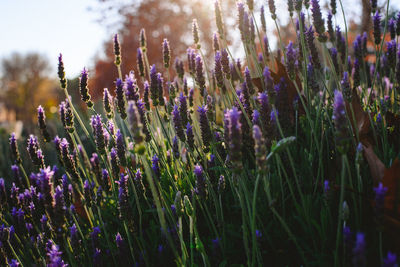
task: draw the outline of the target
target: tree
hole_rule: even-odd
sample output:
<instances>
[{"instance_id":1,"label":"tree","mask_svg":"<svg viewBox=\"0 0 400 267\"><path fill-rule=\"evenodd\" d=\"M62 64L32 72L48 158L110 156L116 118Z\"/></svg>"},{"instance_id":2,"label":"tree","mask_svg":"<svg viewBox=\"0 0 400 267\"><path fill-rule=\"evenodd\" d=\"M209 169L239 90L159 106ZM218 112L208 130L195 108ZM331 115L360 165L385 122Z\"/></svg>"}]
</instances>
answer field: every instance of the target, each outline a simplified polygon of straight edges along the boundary
<instances>
[{"instance_id":1,"label":"tree","mask_svg":"<svg viewBox=\"0 0 400 267\"><path fill-rule=\"evenodd\" d=\"M150 64L157 64L157 69L162 69L162 50L161 45L164 38L168 39L171 49L171 64L172 66L176 56L184 59L187 48L193 44L193 40L191 32L192 28L192 20L197 19L199 26L202 48L206 52L206 56L211 56L213 31L216 29L214 19L214 10L213 1L195 0L188 1L186 0L148 0L122 5L113 0L99 0L106 6L103 18L108 21L107 12L114 14L117 13L121 16L122 25L119 30L119 37L121 42L122 60L122 73L126 74L131 70L137 69L136 64L136 55L139 44L139 33L142 28L145 28L147 37L147 52ZM110 40L104 43L105 56L97 58L95 66L95 76L91 84L92 89L91 92L94 97L101 95L103 87L113 88L113 82L117 76L117 70L114 64L113 41L110 36ZM232 12L232 7L236 8L235 2L231 0L221 2L226 22L231 24L236 22L236 9ZM114 12L109 11L112 7Z\"/></svg>"},{"instance_id":2,"label":"tree","mask_svg":"<svg viewBox=\"0 0 400 267\"><path fill-rule=\"evenodd\" d=\"M49 72L51 71L49 62L46 58L36 53L31 53L24 55L18 53L14 53L8 57L3 59L1 63L1 71L2 75L0 85L0 100L3 102L7 109L15 111L17 120L22 120L29 129L36 121L36 110L39 104L48 109L51 106L56 106L56 85L55 81L48 78Z\"/></svg>"}]
</instances>

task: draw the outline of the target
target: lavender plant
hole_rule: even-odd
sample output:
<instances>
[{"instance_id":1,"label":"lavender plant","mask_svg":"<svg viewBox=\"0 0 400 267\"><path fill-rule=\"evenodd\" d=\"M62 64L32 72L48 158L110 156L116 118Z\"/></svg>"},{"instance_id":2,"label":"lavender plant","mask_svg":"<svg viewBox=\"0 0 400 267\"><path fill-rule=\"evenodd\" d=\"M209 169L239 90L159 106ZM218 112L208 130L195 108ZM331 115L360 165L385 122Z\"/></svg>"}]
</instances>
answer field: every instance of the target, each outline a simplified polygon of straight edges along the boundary
<instances>
[{"instance_id":1,"label":"lavender plant","mask_svg":"<svg viewBox=\"0 0 400 267\"><path fill-rule=\"evenodd\" d=\"M372 2L373 35L358 35L351 47L337 22L342 4L330 0L326 26L322 15L325 10L318 0L308 1L287 1L290 17L297 18L296 40L286 40L274 51L267 36L267 11L255 1L237 2L238 24L244 51L241 58L233 58L226 32L231 29L224 22L221 2L215 0L215 32L212 41L213 60L204 57L200 28L195 19L192 25L194 47L187 48L187 63L178 57L171 68L172 45L166 38L160 46L164 62L148 62L145 30L141 29L137 51L137 69L125 74L121 72L121 45L117 34L113 39L115 62L118 72L113 97L111 90L104 89L102 106L89 94L87 69L82 70L79 86L81 98L88 112L79 112L69 93L62 56L58 57L58 78L66 98L59 104L59 116L62 126L55 135L42 107L38 107L38 136L30 135L26 142L12 133L9 138L11 164L9 176L0 179L0 266L170 266L217 266L221 265L272 266L397 266L396 247L391 241L391 233L385 218L398 219L395 187L387 182L387 172L375 173L376 162L395 167L400 151L398 139L399 127L400 50L399 45L400 14L391 20ZM268 0L270 16L276 24L280 11L274 0ZM50 166L54 154L59 162L54 166Z\"/></svg>"}]
</instances>

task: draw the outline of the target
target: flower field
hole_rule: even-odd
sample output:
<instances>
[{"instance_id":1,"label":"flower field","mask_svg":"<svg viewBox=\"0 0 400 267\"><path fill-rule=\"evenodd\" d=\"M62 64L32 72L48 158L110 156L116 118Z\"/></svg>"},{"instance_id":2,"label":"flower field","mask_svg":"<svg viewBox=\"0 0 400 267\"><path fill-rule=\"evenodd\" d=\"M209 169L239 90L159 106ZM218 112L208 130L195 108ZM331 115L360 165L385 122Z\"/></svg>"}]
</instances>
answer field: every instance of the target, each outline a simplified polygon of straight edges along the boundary
<instances>
[{"instance_id":1,"label":"flower field","mask_svg":"<svg viewBox=\"0 0 400 267\"><path fill-rule=\"evenodd\" d=\"M80 100L72 102L61 53L58 59L58 77L65 99L59 103L58 118L62 125L55 134L41 105L37 110L39 135L30 135L27 141L10 134L8 156L12 161L11 176L0 178L0 266L289 266L397 266L400 249L400 62L400 13L389 16L390 2L381 7L371 0L371 31L360 34L350 41L342 1L330 0L328 12L317 1L287 1L288 10L277 10L274 1L238 1L233 9L236 15L242 57L235 57L227 33L230 29L224 18L220 3L216 0L213 8L216 30L210 52L202 46L202 30L194 19L192 26L193 41L185 56L172 59L171 52L174 48L166 38L160 46L164 62L154 62L148 55L146 29L138 31L137 62L130 73L122 73L122 50L118 34L112 38L117 72L113 88L105 88L101 102L91 96L88 70L83 69L79 79ZM283 40L277 21L277 12L287 12L295 39ZM277 47L270 42L267 27L277 32ZM87 114L80 112L83 104Z\"/></svg>"}]
</instances>

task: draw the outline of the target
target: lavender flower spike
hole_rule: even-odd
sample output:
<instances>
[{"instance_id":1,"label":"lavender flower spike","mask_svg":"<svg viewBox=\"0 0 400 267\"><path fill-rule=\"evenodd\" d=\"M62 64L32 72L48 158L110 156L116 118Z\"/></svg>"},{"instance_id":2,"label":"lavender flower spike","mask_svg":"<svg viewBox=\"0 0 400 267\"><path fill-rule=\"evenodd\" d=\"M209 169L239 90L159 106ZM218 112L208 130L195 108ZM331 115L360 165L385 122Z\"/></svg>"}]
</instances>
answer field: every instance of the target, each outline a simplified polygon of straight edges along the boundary
<instances>
[{"instance_id":1,"label":"lavender flower spike","mask_svg":"<svg viewBox=\"0 0 400 267\"><path fill-rule=\"evenodd\" d=\"M197 164L194 168L194 173L196 177L196 186L195 191L197 195L202 198L206 198L208 192L207 191L207 186L203 172L203 167L202 169L201 165Z\"/></svg>"},{"instance_id":2,"label":"lavender flower spike","mask_svg":"<svg viewBox=\"0 0 400 267\"><path fill-rule=\"evenodd\" d=\"M365 235L362 233L357 233L356 237L356 241L355 245L353 249L353 266L366 266L366 248Z\"/></svg>"},{"instance_id":3,"label":"lavender flower spike","mask_svg":"<svg viewBox=\"0 0 400 267\"><path fill-rule=\"evenodd\" d=\"M128 118L130 129L131 132L136 143L138 144L142 143L144 139L143 136L142 131L143 127L137 105L134 101L129 101L128 104Z\"/></svg>"},{"instance_id":4,"label":"lavender flower spike","mask_svg":"<svg viewBox=\"0 0 400 267\"><path fill-rule=\"evenodd\" d=\"M175 131L177 135L182 142L185 142L186 139L183 130L183 125L179 110L177 105L175 105L173 110L172 112L172 116L174 124Z\"/></svg>"},{"instance_id":5,"label":"lavender flower spike","mask_svg":"<svg viewBox=\"0 0 400 267\"><path fill-rule=\"evenodd\" d=\"M242 132L240 118L242 113L235 107L225 113L224 123L225 141L228 145L229 159L232 163L235 168L235 171L240 171L242 164Z\"/></svg>"},{"instance_id":6,"label":"lavender flower spike","mask_svg":"<svg viewBox=\"0 0 400 267\"><path fill-rule=\"evenodd\" d=\"M212 137L211 129L210 128L209 121L207 117L207 106L200 106L199 108L198 106L199 120L202 140L205 147L209 147Z\"/></svg>"},{"instance_id":7,"label":"lavender flower spike","mask_svg":"<svg viewBox=\"0 0 400 267\"><path fill-rule=\"evenodd\" d=\"M62 89L66 89L67 87L67 81L65 77L64 63L63 62L62 55L60 52L58 59L58 75L60 82L61 87Z\"/></svg>"},{"instance_id":8,"label":"lavender flower spike","mask_svg":"<svg viewBox=\"0 0 400 267\"><path fill-rule=\"evenodd\" d=\"M82 101L84 101L87 105L89 108L93 106L93 102L89 99L91 99L90 93L89 95L88 80L88 71L84 68L81 73L81 75L79 79L79 87Z\"/></svg>"},{"instance_id":9,"label":"lavender flower spike","mask_svg":"<svg viewBox=\"0 0 400 267\"><path fill-rule=\"evenodd\" d=\"M48 133L45 119L46 119L45 113L43 108L40 104L37 110L38 112L38 124L42 134L43 138L45 142L49 142L51 138L50 137L49 133Z\"/></svg>"},{"instance_id":10,"label":"lavender flower spike","mask_svg":"<svg viewBox=\"0 0 400 267\"><path fill-rule=\"evenodd\" d=\"M170 54L170 48L169 43L167 39L164 39L163 42L162 50L163 56L163 60L164 66L167 70L169 68L170 64L171 57Z\"/></svg>"},{"instance_id":11,"label":"lavender flower spike","mask_svg":"<svg viewBox=\"0 0 400 267\"><path fill-rule=\"evenodd\" d=\"M341 153L345 153L347 151L348 131L346 115L345 105L342 93L340 91L336 90L334 94L333 117L332 118L334 122L336 130L336 142Z\"/></svg>"},{"instance_id":12,"label":"lavender flower spike","mask_svg":"<svg viewBox=\"0 0 400 267\"><path fill-rule=\"evenodd\" d=\"M17 164L21 163L21 160L18 147L16 136L14 132L13 132L10 137L9 142L10 145L10 149L15 161Z\"/></svg>"},{"instance_id":13,"label":"lavender flower spike","mask_svg":"<svg viewBox=\"0 0 400 267\"><path fill-rule=\"evenodd\" d=\"M206 85L203 68L203 63L202 59L200 55L197 55L195 61L195 74L196 72L195 79L197 84L198 84L201 96L204 97L204 92L206 89Z\"/></svg>"},{"instance_id":14,"label":"lavender flower spike","mask_svg":"<svg viewBox=\"0 0 400 267\"><path fill-rule=\"evenodd\" d=\"M373 21L373 34L374 36L375 44L378 45L381 43L381 17L378 11L376 11L375 15L372 17Z\"/></svg>"},{"instance_id":15,"label":"lavender flower spike","mask_svg":"<svg viewBox=\"0 0 400 267\"><path fill-rule=\"evenodd\" d=\"M313 0L311 1L312 9L312 15L314 27L316 31L318 34L318 38L321 42L325 42L327 38L325 34L325 22L323 18L322 17L319 1L320 0Z\"/></svg>"},{"instance_id":16,"label":"lavender flower spike","mask_svg":"<svg viewBox=\"0 0 400 267\"><path fill-rule=\"evenodd\" d=\"M123 84L122 80L118 78L116 81L116 86L115 93L116 95L118 112L119 112L122 119L125 119L127 116L125 109L125 102L124 93Z\"/></svg>"},{"instance_id":17,"label":"lavender flower spike","mask_svg":"<svg viewBox=\"0 0 400 267\"><path fill-rule=\"evenodd\" d=\"M293 42L290 41L288 46L286 48L286 67L288 71L289 75L291 79L295 79L296 71L298 67L298 51L293 46Z\"/></svg>"}]
</instances>

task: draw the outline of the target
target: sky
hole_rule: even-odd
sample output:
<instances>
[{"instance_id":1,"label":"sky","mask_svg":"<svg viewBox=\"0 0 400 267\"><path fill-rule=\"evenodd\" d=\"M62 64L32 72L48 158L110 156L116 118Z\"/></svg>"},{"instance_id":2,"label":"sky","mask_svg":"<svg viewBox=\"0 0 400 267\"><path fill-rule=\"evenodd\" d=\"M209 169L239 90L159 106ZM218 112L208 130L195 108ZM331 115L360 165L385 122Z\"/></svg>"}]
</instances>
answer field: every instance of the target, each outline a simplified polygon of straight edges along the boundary
<instances>
[{"instance_id":1,"label":"sky","mask_svg":"<svg viewBox=\"0 0 400 267\"><path fill-rule=\"evenodd\" d=\"M32 52L39 52L47 57L56 76L57 63L57 59L59 52L63 54L66 73L69 78L76 76L85 67L92 67L95 55L102 50L102 44L105 39L109 37L105 26L98 23L99 14L88 9L96 6L98 0L0 0L0 59L8 56L13 52L19 52L23 53Z\"/></svg>"},{"instance_id":2,"label":"sky","mask_svg":"<svg viewBox=\"0 0 400 267\"><path fill-rule=\"evenodd\" d=\"M28 52L39 52L47 57L56 76L57 58L59 53L63 54L67 77L71 78L77 76L84 67L93 68L94 59L95 55L102 53L103 48L102 43L108 38L112 38L112 32L109 32L105 26L96 21L100 16L94 11L89 10L98 7L98 0L0 0L0 59L8 56L13 52L27 53ZM286 0L276 0L277 10L286 10ZM359 1L355 2L350 10L359 10ZM391 1L391 6L400 9L400 3L394 3L397 1ZM349 2L354 0L344 0L344 5ZM350 11L346 10L347 15L352 15ZM384 1L379 1L379 3L384 3ZM273 23L271 19L269 23ZM322 3L326 2L321 0Z\"/></svg>"}]
</instances>

